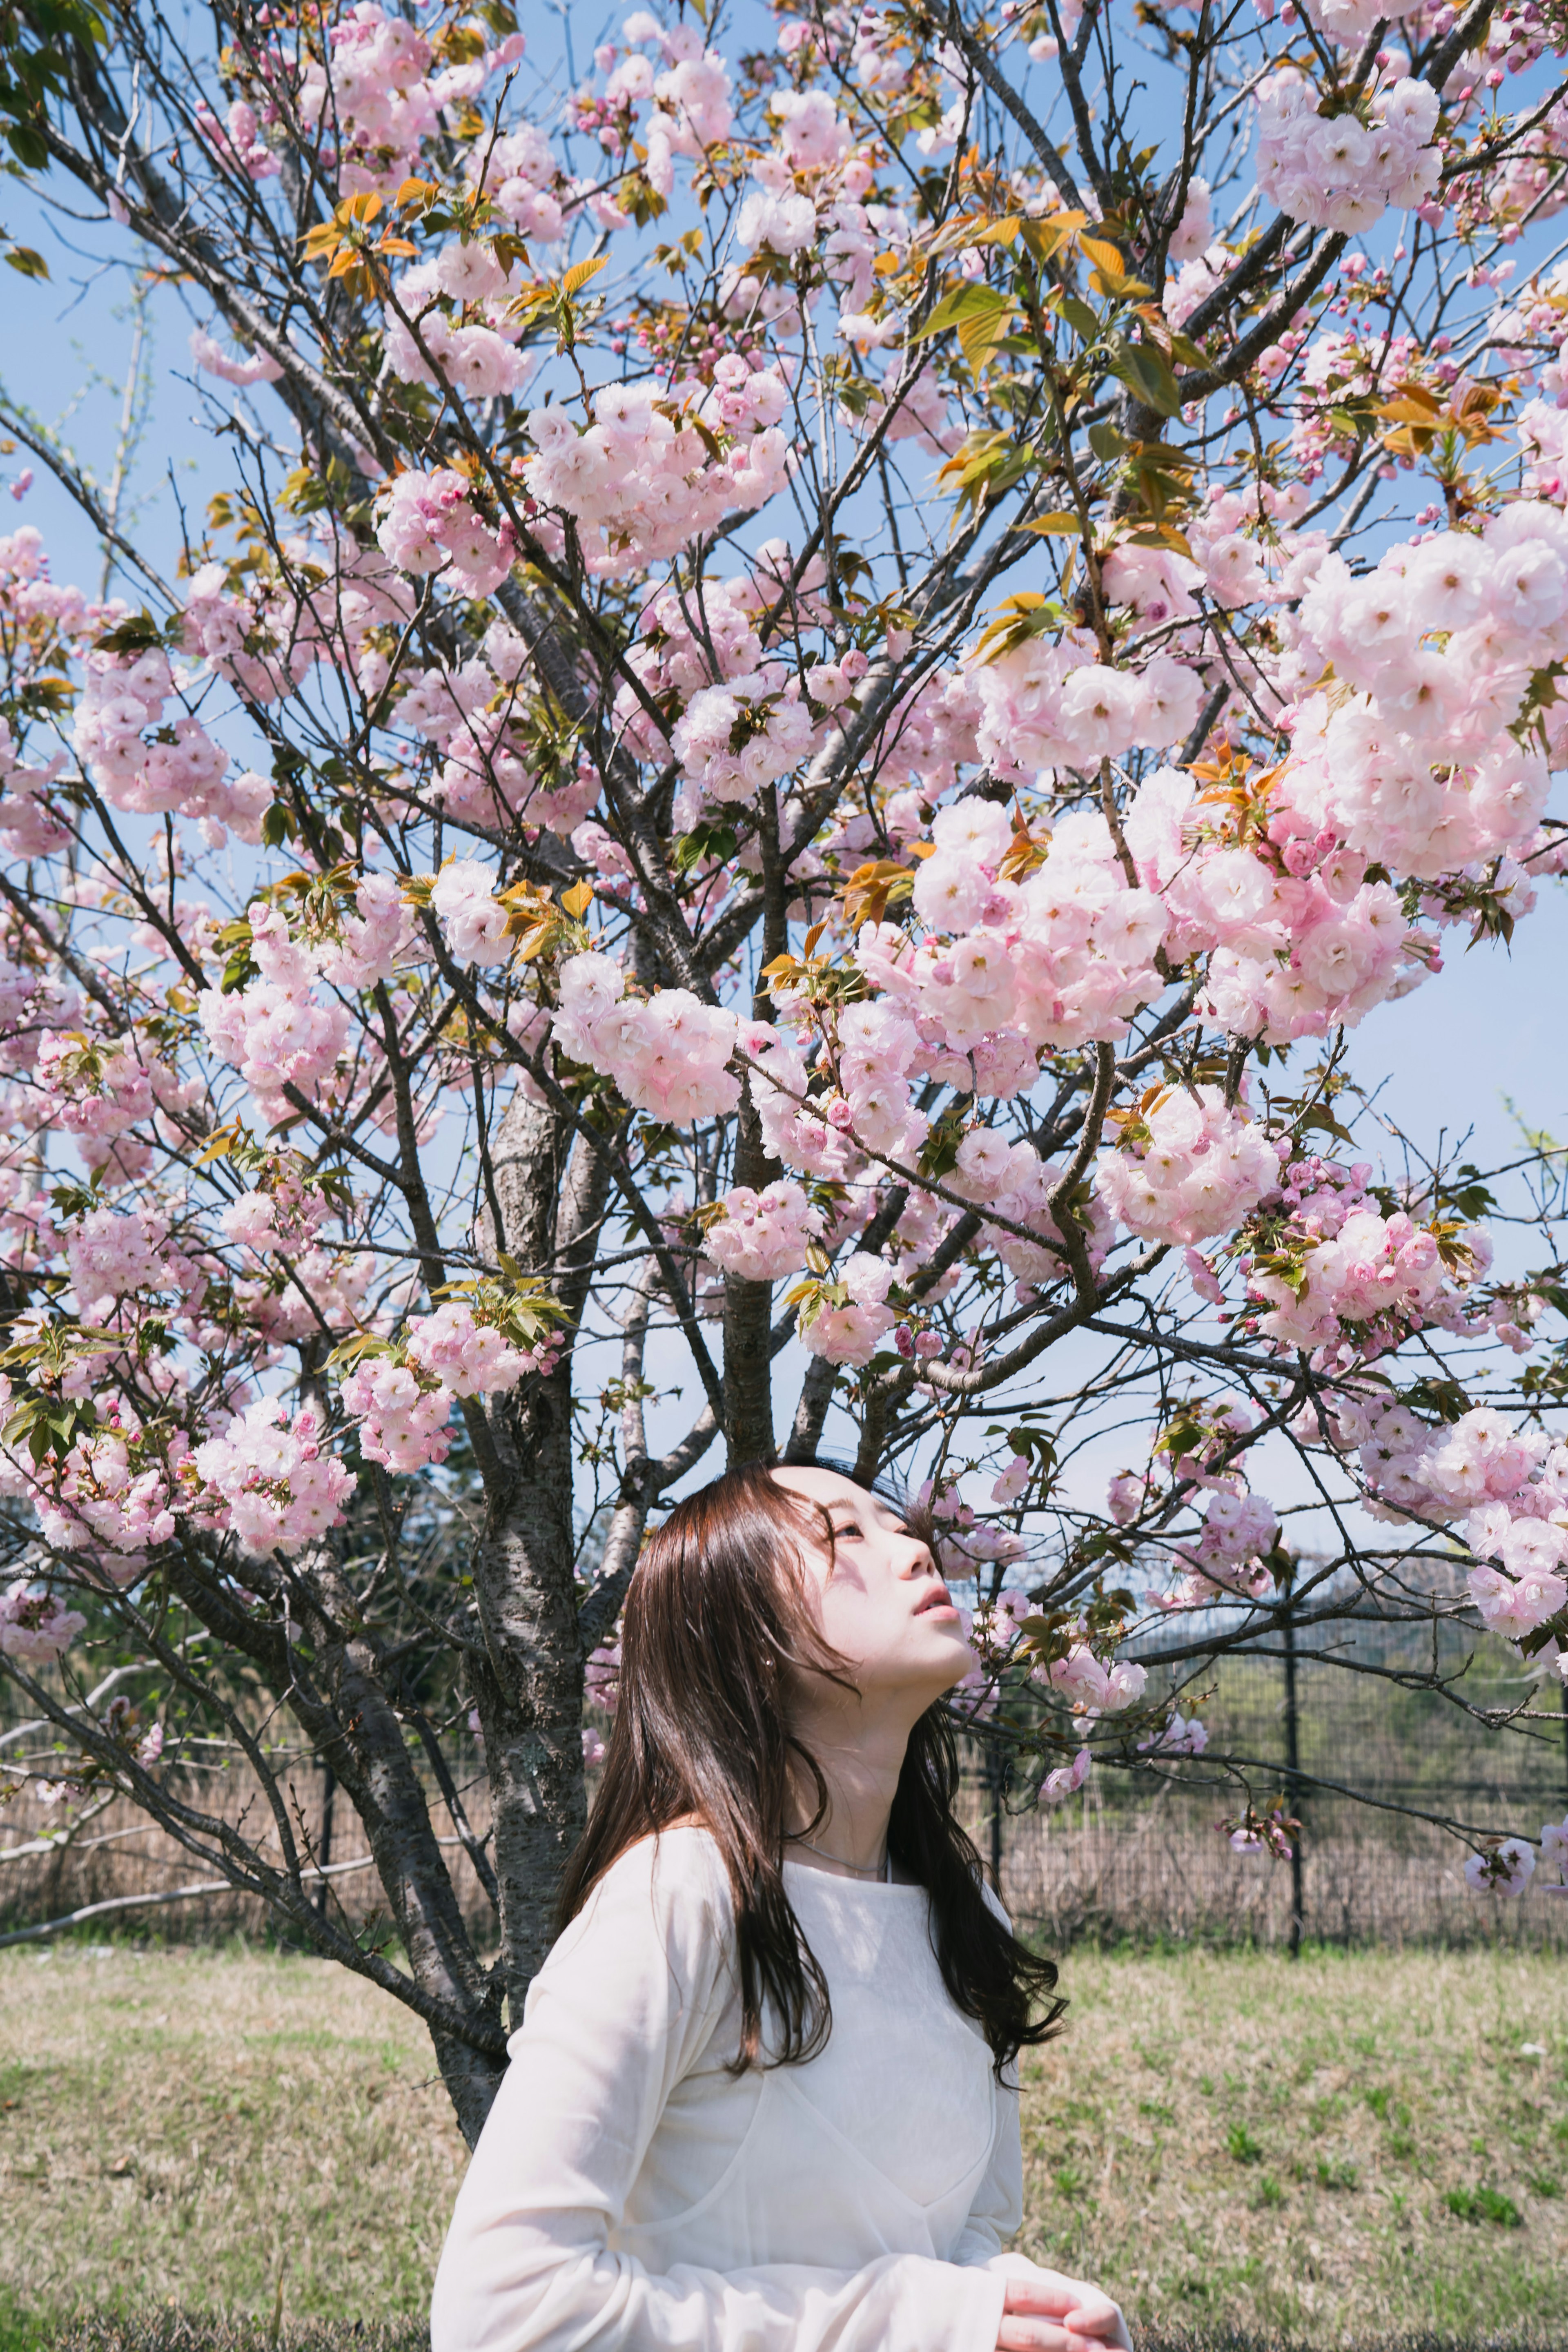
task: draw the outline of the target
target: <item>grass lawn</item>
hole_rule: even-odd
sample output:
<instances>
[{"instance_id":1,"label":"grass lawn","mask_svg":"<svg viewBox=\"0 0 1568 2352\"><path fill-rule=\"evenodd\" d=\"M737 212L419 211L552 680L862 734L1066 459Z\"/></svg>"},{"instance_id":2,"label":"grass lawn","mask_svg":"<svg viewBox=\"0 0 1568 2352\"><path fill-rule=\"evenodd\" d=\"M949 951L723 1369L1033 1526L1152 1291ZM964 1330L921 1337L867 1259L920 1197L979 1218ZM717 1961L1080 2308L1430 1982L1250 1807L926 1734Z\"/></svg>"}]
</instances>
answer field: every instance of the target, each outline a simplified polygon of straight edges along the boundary
<instances>
[{"instance_id":1,"label":"grass lawn","mask_svg":"<svg viewBox=\"0 0 1568 2352\"><path fill-rule=\"evenodd\" d=\"M1514 2335L1568 2343L1568 2008L1561 1962L1550 1958L1406 1956L1121 1958L1077 1952L1062 1967L1070 2030L1026 2065L1027 2252L1102 2279L1136 2316L1194 2327L1276 2329L1323 2348L1429 2328L1461 2340ZM420 2313L465 2156L421 2028L375 1990L317 1961L252 1951L156 1952L67 1947L0 1955L0 2168L7 2225L0 2239L0 2352L40 2342L27 2317L72 2312L225 2309L272 2317L279 2287L288 2317L387 2321Z\"/></svg>"},{"instance_id":2,"label":"grass lawn","mask_svg":"<svg viewBox=\"0 0 1568 2352\"><path fill-rule=\"evenodd\" d=\"M259 1951L136 1952L78 1946L0 1954L0 2168L7 2224L0 2238L0 2284L20 2312L177 2305L272 2313L280 2277L288 2313L374 2318L422 2308L465 2157L423 2027L390 1998L329 1963Z\"/></svg>"},{"instance_id":3,"label":"grass lawn","mask_svg":"<svg viewBox=\"0 0 1568 2352\"><path fill-rule=\"evenodd\" d=\"M1529 2332L1568 2346L1568 1989L1561 1958L1465 1953L1210 1957L1192 1950L1166 1959L1070 1955L1061 1987L1071 1998L1064 2036L1025 2062L1026 2223L1018 2243L1034 2257L1103 2281L1132 2312L1152 2319L1275 2329L1320 2347L1428 2329L1466 2342Z\"/></svg>"}]
</instances>

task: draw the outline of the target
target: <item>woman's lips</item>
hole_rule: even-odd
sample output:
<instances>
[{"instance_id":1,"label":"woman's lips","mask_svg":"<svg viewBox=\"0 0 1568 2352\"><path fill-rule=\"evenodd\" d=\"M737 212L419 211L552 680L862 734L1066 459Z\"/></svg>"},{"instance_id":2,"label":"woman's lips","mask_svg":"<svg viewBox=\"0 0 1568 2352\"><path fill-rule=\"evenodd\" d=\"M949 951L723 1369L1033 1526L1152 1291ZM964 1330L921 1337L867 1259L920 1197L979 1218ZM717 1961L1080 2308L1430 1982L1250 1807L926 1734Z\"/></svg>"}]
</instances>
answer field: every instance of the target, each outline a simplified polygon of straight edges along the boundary
<instances>
[{"instance_id":1,"label":"woman's lips","mask_svg":"<svg viewBox=\"0 0 1568 2352\"><path fill-rule=\"evenodd\" d=\"M938 1588L919 1604L915 1614L939 1613L956 1618L956 1610L945 1588Z\"/></svg>"}]
</instances>

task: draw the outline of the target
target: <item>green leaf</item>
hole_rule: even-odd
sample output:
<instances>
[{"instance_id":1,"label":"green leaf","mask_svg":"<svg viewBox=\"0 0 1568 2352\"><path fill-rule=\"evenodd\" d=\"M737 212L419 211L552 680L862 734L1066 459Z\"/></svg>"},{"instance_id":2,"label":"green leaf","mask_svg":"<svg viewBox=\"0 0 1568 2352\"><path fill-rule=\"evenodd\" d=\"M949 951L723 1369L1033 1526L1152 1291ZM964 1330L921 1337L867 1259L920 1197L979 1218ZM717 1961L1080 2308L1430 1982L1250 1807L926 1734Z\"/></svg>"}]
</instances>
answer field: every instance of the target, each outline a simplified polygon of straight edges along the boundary
<instances>
[{"instance_id":1,"label":"green leaf","mask_svg":"<svg viewBox=\"0 0 1568 2352\"><path fill-rule=\"evenodd\" d=\"M277 847L294 836L297 829L293 813L287 803L275 801L266 811L261 821L261 838L264 845L270 847Z\"/></svg>"},{"instance_id":2,"label":"green leaf","mask_svg":"<svg viewBox=\"0 0 1568 2352\"><path fill-rule=\"evenodd\" d=\"M995 321L998 315L1012 308L1003 296L988 285L979 282L965 285L942 299L923 326L908 337L909 343L919 342L971 320Z\"/></svg>"},{"instance_id":3,"label":"green leaf","mask_svg":"<svg viewBox=\"0 0 1568 2352\"><path fill-rule=\"evenodd\" d=\"M4 257L11 267L26 277L37 279L48 280L50 273L45 258L33 248L19 245L12 245Z\"/></svg>"},{"instance_id":4,"label":"green leaf","mask_svg":"<svg viewBox=\"0 0 1568 2352\"><path fill-rule=\"evenodd\" d=\"M1088 345L1099 340L1103 322L1093 310L1079 297L1062 294L1056 306L1061 314Z\"/></svg>"},{"instance_id":5,"label":"green leaf","mask_svg":"<svg viewBox=\"0 0 1568 2352\"><path fill-rule=\"evenodd\" d=\"M144 607L138 613L128 616L94 641L94 649L120 655L136 655L163 646L163 635L160 625Z\"/></svg>"},{"instance_id":6,"label":"green leaf","mask_svg":"<svg viewBox=\"0 0 1568 2352\"><path fill-rule=\"evenodd\" d=\"M1170 417L1180 414L1181 395L1175 374L1164 358L1153 346L1145 343L1119 342L1112 360L1112 372L1133 391L1145 405Z\"/></svg>"},{"instance_id":7,"label":"green leaf","mask_svg":"<svg viewBox=\"0 0 1568 2352\"><path fill-rule=\"evenodd\" d=\"M735 828L720 823L709 822L699 824L688 833L676 836L672 849L672 863L678 873L685 874L707 857L725 861L734 856L739 844Z\"/></svg>"}]
</instances>

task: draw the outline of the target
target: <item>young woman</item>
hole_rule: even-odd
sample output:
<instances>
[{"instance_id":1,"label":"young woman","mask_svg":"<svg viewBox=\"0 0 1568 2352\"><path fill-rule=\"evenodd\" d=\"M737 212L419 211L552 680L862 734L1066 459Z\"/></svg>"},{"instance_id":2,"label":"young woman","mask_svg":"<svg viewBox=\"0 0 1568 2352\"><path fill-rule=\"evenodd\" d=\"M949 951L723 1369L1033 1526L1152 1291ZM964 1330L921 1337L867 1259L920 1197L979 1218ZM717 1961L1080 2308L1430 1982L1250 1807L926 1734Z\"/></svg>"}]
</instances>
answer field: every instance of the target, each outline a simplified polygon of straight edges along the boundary
<instances>
[{"instance_id":1,"label":"young woman","mask_svg":"<svg viewBox=\"0 0 1568 2352\"><path fill-rule=\"evenodd\" d=\"M462 2188L434 2287L432 2352L1095 2352L1131 2345L1120 2310L1100 2292L1000 2250L1021 2219L1021 2161L1014 2060L1056 2028L1055 1969L1014 1939L952 1810L957 1761L938 1703L972 1663L958 1618L924 1536L895 1507L832 1469L734 1470L675 1508L648 1543L628 1591L617 1719L589 1831L567 1876L561 1936L531 1987L503 2082Z\"/></svg>"}]
</instances>

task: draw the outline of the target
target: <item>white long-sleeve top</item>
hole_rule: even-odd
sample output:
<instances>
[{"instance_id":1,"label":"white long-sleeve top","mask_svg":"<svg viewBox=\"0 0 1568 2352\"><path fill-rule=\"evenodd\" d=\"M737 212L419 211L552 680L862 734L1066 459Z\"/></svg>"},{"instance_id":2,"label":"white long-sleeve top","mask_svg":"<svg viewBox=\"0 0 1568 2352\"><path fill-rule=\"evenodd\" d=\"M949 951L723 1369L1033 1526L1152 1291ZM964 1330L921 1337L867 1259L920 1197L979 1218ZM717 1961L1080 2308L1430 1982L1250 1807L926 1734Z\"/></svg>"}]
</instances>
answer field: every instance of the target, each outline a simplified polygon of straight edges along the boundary
<instances>
[{"instance_id":1,"label":"white long-sleeve top","mask_svg":"<svg viewBox=\"0 0 1568 2352\"><path fill-rule=\"evenodd\" d=\"M999 2249L1022 2217L1017 2089L997 2086L988 2045L946 1992L930 1942L926 1892L915 1886L856 1883L787 1862L788 1892L831 1990L832 2029L821 2053L805 2063L729 2074L741 2032L729 1888L717 1850L706 1830L680 1827L631 1848L602 1878L532 1983L501 2085L463 2183L434 2285L432 2352L994 2352L1008 2272L1033 2267Z\"/></svg>"}]
</instances>

